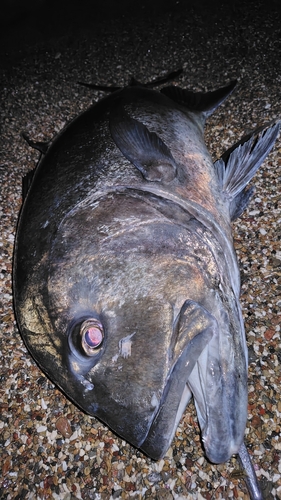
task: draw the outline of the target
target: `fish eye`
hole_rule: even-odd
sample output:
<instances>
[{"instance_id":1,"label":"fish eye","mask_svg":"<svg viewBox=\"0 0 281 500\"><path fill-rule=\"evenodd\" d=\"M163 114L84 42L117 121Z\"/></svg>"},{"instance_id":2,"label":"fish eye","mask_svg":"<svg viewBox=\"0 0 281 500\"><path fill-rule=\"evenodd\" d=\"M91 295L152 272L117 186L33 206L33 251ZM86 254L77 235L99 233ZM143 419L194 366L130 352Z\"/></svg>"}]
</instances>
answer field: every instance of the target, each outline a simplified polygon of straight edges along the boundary
<instances>
[{"instance_id":1,"label":"fish eye","mask_svg":"<svg viewBox=\"0 0 281 500\"><path fill-rule=\"evenodd\" d=\"M83 322L80 327L80 331L82 348L86 355L91 356L96 355L103 341L104 337L104 332L102 324L98 320L94 319L88 319Z\"/></svg>"}]
</instances>

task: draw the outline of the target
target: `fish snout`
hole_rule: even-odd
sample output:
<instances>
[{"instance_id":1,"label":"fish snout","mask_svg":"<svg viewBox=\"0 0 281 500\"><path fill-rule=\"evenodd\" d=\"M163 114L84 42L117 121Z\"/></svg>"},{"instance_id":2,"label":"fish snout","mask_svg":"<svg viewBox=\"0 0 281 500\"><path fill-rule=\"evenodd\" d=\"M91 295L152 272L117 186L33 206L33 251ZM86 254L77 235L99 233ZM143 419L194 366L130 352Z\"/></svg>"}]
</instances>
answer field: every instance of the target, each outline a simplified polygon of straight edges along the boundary
<instances>
[{"instance_id":1,"label":"fish snout","mask_svg":"<svg viewBox=\"0 0 281 500\"><path fill-rule=\"evenodd\" d=\"M226 439L218 436L217 439L208 435L203 435L202 438L205 454L209 461L215 464L225 463L229 460L231 456L237 454L240 448L243 441L244 435L244 429L239 440L235 441L229 436L226 436Z\"/></svg>"},{"instance_id":2,"label":"fish snout","mask_svg":"<svg viewBox=\"0 0 281 500\"><path fill-rule=\"evenodd\" d=\"M232 455L237 454L244 440L245 429L247 420L247 388L246 384L247 380L246 376L242 379L238 377L236 372L231 372L225 380L220 380L220 387L218 386L212 398L206 401L206 410L203 420L201 411L197 411L202 434L202 439L206 456L210 462L218 464L228 461ZM240 383L237 383L237 378Z\"/></svg>"},{"instance_id":3,"label":"fish snout","mask_svg":"<svg viewBox=\"0 0 281 500\"><path fill-rule=\"evenodd\" d=\"M243 442L247 418L247 402L248 398L247 383L247 361L242 349L233 342L233 337L228 336L228 342L221 343L220 334L213 337L200 356L187 382L193 394L206 457L213 463L222 463L228 461L232 455L238 453Z\"/></svg>"}]
</instances>

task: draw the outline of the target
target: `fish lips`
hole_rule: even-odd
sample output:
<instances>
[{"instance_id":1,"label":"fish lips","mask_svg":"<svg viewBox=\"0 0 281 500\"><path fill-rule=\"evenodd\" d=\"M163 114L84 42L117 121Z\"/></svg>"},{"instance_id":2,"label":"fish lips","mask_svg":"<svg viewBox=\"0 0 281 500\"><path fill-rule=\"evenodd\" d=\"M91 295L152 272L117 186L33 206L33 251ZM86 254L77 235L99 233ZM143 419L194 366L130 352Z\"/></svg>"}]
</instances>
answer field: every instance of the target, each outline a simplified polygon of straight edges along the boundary
<instances>
[{"instance_id":1,"label":"fish lips","mask_svg":"<svg viewBox=\"0 0 281 500\"><path fill-rule=\"evenodd\" d=\"M192 394L187 385L188 378L193 370L198 358L210 340L213 332L207 328L187 343L171 372L167 382L156 414L145 439L139 447L142 451L153 459L157 460L163 457L170 445L173 438L180 419Z\"/></svg>"}]
</instances>

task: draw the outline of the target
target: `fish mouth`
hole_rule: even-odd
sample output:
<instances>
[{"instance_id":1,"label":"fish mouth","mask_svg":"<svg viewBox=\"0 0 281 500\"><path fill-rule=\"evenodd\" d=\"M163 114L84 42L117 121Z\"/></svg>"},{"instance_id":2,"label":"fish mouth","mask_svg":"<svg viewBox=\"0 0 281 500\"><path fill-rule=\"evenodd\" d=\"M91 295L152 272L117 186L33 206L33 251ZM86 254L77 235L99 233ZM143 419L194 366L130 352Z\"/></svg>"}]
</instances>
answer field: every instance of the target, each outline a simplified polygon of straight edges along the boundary
<instances>
[{"instance_id":1,"label":"fish mouth","mask_svg":"<svg viewBox=\"0 0 281 500\"><path fill-rule=\"evenodd\" d=\"M222 416L217 407L212 411L212 415L210 415L207 422L202 421L200 414L197 409L197 413L200 427L202 431L202 440L206 457L211 463L218 464L227 462L231 456L237 454L243 442L247 417L247 404L243 405L239 405L240 410L239 415L236 416L234 411L227 405L229 410L224 414Z\"/></svg>"},{"instance_id":2,"label":"fish mouth","mask_svg":"<svg viewBox=\"0 0 281 500\"><path fill-rule=\"evenodd\" d=\"M206 456L209 461L216 464L223 463L229 460L232 455L237 454L243 442L247 418L247 364L245 358L241 355L240 359L231 355L231 348L227 351L229 355L227 369L223 368L224 360L214 359L212 346L213 338L211 342L206 348L199 358L188 380L188 385L193 395L205 453Z\"/></svg>"},{"instance_id":3,"label":"fish mouth","mask_svg":"<svg viewBox=\"0 0 281 500\"><path fill-rule=\"evenodd\" d=\"M239 412L232 411L232 405L226 405L226 411L222 412L220 410L221 400L215 407L211 404L205 407L204 416L203 416L196 399L194 399L199 423L201 430L205 455L210 462L217 464L227 462L231 456L237 454L243 442L247 416L247 404L239 404ZM178 377L179 373L174 373L172 380L167 385L164 392L156 415L150 427L148 434L143 442L139 447L143 452L154 460L158 460L164 457L173 439L180 420L191 397L195 397L185 377ZM176 366L175 372L180 372L180 367ZM245 395L244 400L247 399L247 395ZM180 392L181 396L177 397ZM197 367L194 370L196 373Z\"/></svg>"},{"instance_id":4,"label":"fish mouth","mask_svg":"<svg viewBox=\"0 0 281 500\"><path fill-rule=\"evenodd\" d=\"M163 457L170 445L181 417L191 396L193 395L206 458L211 462L217 464L227 462L233 454L237 454L243 442L247 418L247 363L242 352L239 358L237 349L236 354L231 356L231 347L227 350L229 358L221 359L219 353L219 335L209 336L203 332L192 340L196 345L196 349L188 344L186 351L176 364L163 393L159 407L146 438L140 447L144 453L157 460Z\"/></svg>"},{"instance_id":5,"label":"fish mouth","mask_svg":"<svg viewBox=\"0 0 281 500\"><path fill-rule=\"evenodd\" d=\"M139 447L144 453L153 459L157 460L163 457L168 449L172 441L182 415L192 395L192 393L187 383L189 377L194 368L198 358L210 340L212 333L208 328L190 341L183 350L181 355L174 366L165 386L159 406L145 439Z\"/></svg>"},{"instance_id":6,"label":"fish mouth","mask_svg":"<svg viewBox=\"0 0 281 500\"><path fill-rule=\"evenodd\" d=\"M215 464L225 463L229 460L231 456L237 454L243 442L244 432L243 435L237 443L232 439L228 439L227 435L226 438L225 443L223 447L220 439L209 439L208 435L202 436L202 440L204 445L205 453L209 461Z\"/></svg>"},{"instance_id":7,"label":"fish mouth","mask_svg":"<svg viewBox=\"0 0 281 500\"><path fill-rule=\"evenodd\" d=\"M193 395L186 384L185 385L182 395L179 401L176 404L176 398L173 399L173 390L170 391L170 396L169 401L165 401L164 405L160 404L160 408L150 427L147 437L139 448L147 455L154 460L158 460L164 457L173 439L180 420L190 399Z\"/></svg>"}]
</instances>

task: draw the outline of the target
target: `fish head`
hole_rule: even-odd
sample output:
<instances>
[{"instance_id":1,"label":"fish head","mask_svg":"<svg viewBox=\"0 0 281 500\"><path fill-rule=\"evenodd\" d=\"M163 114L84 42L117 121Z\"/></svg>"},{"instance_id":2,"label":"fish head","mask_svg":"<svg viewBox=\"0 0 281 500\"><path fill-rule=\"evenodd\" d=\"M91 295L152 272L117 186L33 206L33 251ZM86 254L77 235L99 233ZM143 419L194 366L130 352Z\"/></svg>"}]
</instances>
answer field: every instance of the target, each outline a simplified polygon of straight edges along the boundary
<instances>
[{"instance_id":1,"label":"fish head","mask_svg":"<svg viewBox=\"0 0 281 500\"><path fill-rule=\"evenodd\" d=\"M228 376L228 355L224 356L225 368L220 368L221 356L226 352L220 345L219 322L224 323L219 312L221 300L212 296L213 276L216 272L212 254L196 235L197 222L185 216L185 229L181 223L175 224L175 209L165 202L165 208L137 195L119 192L84 201L68 213L59 226L50 244L49 251L44 253L38 265L30 271L23 298L17 298L18 319L26 344L40 366L54 383L58 385L69 398L86 412L104 422L116 433L154 459L164 456L174 436L179 421L192 394L195 398L207 456L213 459L208 447L209 441L219 447L220 428L229 432L229 413L236 404L240 408L239 393L222 411L223 425L216 426L214 404L220 407L227 389L231 401L233 385ZM199 263L199 253L204 264L204 273ZM231 338L227 346L232 349ZM168 217L171 208L173 217ZM213 314L214 306L219 310Z\"/></svg>"},{"instance_id":2,"label":"fish head","mask_svg":"<svg viewBox=\"0 0 281 500\"><path fill-rule=\"evenodd\" d=\"M54 383L58 385L68 397L87 413L97 417L134 446L141 448L155 459L163 456L169 446L184 408L191 395L186 383L195 362L212 333L210 328L201 328L199 319L196 323L196 301L186 301L186 282L188 278L194 294L199 294L202 278L196 268L183 258L185 246L182 229L149 204L135 196L120 193L107 195L97 200L88 200L71 211L61 222L50 243L49 252L43 252L40 262L28 272L23 292L16 297L18 321L26 343L38 364ZM175 252L178 252L179 265L174 266ZM183 328L191 317L192 328Z\"/></svg>"},{"instance_id":3,"label":"fish head","mask_svg":"<svg viewBox=\"0 0 281 500\"><path fill-rule=\"evenodd\" d=\"M53 242L48 273L48 309L55 332L61 332L62 344L58 361L63 368L64 377L59 379L59 384L67 395L87 412L98 417L122 437L154 458L164 455L173 437L181 415L191 395L186 383L190 372L212 332L209 326L202 329L195 301L186 301L186 282L188 278L195 294L199 294L201 278L195 265L192 286L191 265L187 262L174 266L175 253L183 254L185 246L181 229L141 197L118 193L104 196L97 201L81 205L67 217L59 229ZM201 320L209 323L209 317ZM81 239L81 226L84 234ZM188 322L193 324L189 329Z\"/></svg>"}]
</instances>

